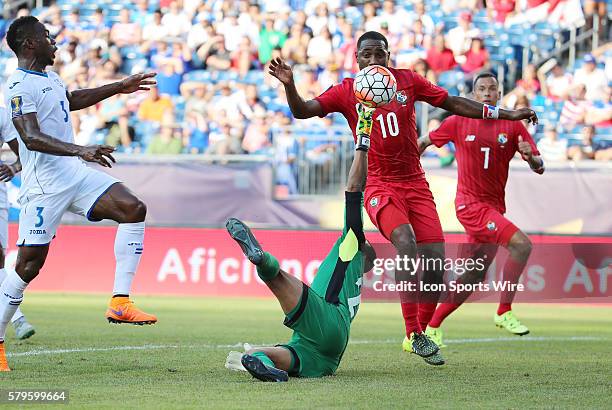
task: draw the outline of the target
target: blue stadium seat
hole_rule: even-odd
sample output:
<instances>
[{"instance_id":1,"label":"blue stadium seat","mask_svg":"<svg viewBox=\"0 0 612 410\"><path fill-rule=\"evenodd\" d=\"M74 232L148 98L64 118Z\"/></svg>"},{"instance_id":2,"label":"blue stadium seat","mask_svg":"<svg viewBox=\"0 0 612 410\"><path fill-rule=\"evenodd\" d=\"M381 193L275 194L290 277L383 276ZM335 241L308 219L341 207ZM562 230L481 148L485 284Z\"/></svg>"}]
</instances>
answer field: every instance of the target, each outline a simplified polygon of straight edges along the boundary
<instances>
[{"instance_id":1,"label":"blue stadium seat","mask_svg":"<svg viewBox=\"0 0 612 410\"><path fill-rule=\"evenodd\" d=\"M212 74L210 71L204 70L194 70L187 73L183 76L183 80L186 81L202 82L209 83L213 82L212 78Z\"/></svg>"}]
</instances>

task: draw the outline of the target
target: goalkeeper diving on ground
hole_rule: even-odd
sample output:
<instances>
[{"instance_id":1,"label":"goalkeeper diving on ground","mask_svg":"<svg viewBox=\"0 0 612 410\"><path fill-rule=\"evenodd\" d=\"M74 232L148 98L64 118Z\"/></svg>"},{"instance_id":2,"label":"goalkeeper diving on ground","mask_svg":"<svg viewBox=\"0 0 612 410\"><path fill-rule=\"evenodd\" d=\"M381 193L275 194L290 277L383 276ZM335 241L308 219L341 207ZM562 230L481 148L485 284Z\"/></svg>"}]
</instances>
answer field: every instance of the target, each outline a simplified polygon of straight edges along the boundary
<instances>
[{"instance_id":1,"label":"goalkeeper diving on ground","mask_svg":"<svg viewBox=\"0 0 612 410\"><path fill-rule=\"evenodd\" d=\"M359 307L363 273L371 269L376 256L373 248L365 239L363 230L362 207L367 171L367 152L369 148L369 133L367 129L359 134L354 158L349 175L345 195L345 220L342 234L319 267L317 275L310 286L280 269L278 261L273 255L264 251L247 225L235 218L228 219L226 226L231 237L237 242L248 259L257 266L258 275L277 298L285 315L284 324L294 331L291 340L287 343L269 347L260 347L247 350L240 358L241 365L254 377L260 380L277 382L288 381L289 376L306 377L319 377L333 374L338 367L348 342L351 323ZM361 111L367 116L370 130L372 112Z\"/></svg>"}]
</instances>

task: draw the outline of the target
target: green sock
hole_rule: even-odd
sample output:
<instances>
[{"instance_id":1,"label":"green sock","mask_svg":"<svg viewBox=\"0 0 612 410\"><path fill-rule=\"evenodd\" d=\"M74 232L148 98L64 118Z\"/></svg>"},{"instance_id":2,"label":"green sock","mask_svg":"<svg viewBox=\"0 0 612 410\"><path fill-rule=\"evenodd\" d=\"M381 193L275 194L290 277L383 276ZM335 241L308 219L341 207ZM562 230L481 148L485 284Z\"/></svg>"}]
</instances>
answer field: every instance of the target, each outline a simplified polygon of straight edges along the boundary
<instances>
[{"instance_id":1,"label":"green sock","mask_svg":"<svg viewBox=\"0 0 612 410\"><path fill-rule=\"evenodd\" d=\"M261 264L257 265L257 271L259 276L264 282L269 281L275 278L278 274L280 270L280 266L278 260L274 256L267 252L264 252L264 260Z\"/></svg>"},{"instance_id":2,"label":"green sock","mask_svg":"<svg viewBox=\"0 0 612 410\"><path fill-rule=\"evenodd\" d=\"M257 357L259 359L267 366L270 367L276 367L274 363L264 352L259 351L251 354L251 356Z\"/></svg>"}]
</instances>

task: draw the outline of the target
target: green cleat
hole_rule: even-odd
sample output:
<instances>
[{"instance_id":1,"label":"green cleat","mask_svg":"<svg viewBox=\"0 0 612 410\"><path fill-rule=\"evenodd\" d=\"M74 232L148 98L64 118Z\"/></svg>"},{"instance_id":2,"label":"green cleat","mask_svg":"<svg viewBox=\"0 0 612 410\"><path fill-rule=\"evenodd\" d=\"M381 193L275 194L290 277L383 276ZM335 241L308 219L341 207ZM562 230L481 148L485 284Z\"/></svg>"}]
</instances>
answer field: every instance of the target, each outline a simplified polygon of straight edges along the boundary
<instances>
[{"instance_id":1,"label":"green cleat","mask_svg":"<svg viewBox=\"0 0 612 410\"><path fill-rule=\"evenodd\" d=\"M25 317L22 317L13 323L17 339L23 340L29 338L35 334L35 328L25 320Z\"/></svg>"},{"instance_id":2,"label":"green cleat","mask_svg":"<svg viewBox=\"0 0 612 410\"><path fill-rule=\"evenodd\" d=\"M430 365L438 366L446 364L445 363L445 361L443 357L440 352L439 350L438 352L432 355L433 356L423 357L423 358L426 363Z\"/></svg>"},{"instance_id":3,"label":"green cleat","mask_svg":"<svg viewBox=\"0 0 612 410\"><path fill-rule=\"evenodd\" d=\"M438 347L428 336L423 333L411 333L410 338L405 337L402 344L403 351L416 354L422 357L427 364L434 365L441 365L445 363L443 358L439 351Z\"/></svg>"},{"instance_id":4,"label":"green cleat","mask_svg":"<svg viewBox=\"0 0 612 410\"><path fill-rule=\"evenodd\" d=\"M439 348L443 348L448 346L443 343L442 337L443 339L443 333L441 329L439 328L433 328L429 326L427 326L425 333L433 342L437 344Z\"/></svg>"},{"instance_id":5,"label":"green cleat","mask_svg":"<svg viewBox=\"0 0 612 410\"><path fill-rule=\"evenodd\" d=\"M518 320L511 310L501 315L494 314L494 322L497 327L506 329L510 333L521 336L529 334L529 329Z\"/></svg>"}]
</instances>

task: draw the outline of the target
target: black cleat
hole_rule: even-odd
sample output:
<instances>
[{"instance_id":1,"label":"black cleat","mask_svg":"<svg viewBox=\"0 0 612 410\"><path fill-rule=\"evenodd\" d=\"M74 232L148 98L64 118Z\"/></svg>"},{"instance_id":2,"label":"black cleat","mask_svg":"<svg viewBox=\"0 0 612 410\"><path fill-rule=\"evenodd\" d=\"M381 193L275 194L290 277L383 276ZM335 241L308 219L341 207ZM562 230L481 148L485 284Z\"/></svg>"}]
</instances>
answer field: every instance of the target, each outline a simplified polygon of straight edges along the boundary
<instances>
[{"instance_id":1,"label":"black cleat","mask_svg":"<svg viewBox=\"0 0 612 410\"><path fill-rule=\"evenodd\" d=\"M289 378L287 372L276 368L267 366L259 358L245 353L241 358L241 362L245 369L256 379L266 382L287 382Z\"/></svg>"},{"instance_id":2,"label":"black cleat","mask_svg":"<svg viewBox=\"0 0 612 410\"><path fill-rule=\"evenodd\" d=\"M433 356L439 352L439 348L436 343L431 340L425 333L414 333L411 342L412 347L414 353L424 358Z\"/></svg>"},{"instance_id":3,"label":"black cleat","mask_svg":"<svg viewBox=\"0 0 612 410\"><path fill-rule=\"evenodd\" d=\"M257 265L262 263L264 259L264 253L260 245L252 233L248 226L241 221L235 218L229 218L226 222L226 228L231 237L238 243L245 255L253 264Z\"/></svg>"},{"instance_id":4,"label":"black cleat","mask_svg":"<svg viewBox=\"0 0 612 410\"><path fill-rule=\"evenodd\" d=\"M423 358L423 359L427 364L437 366L444 365L445 363L444 359L440 352L441 351L439 351L430 356L424 357Z\"/></svg>"}]
</instances>

